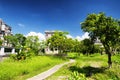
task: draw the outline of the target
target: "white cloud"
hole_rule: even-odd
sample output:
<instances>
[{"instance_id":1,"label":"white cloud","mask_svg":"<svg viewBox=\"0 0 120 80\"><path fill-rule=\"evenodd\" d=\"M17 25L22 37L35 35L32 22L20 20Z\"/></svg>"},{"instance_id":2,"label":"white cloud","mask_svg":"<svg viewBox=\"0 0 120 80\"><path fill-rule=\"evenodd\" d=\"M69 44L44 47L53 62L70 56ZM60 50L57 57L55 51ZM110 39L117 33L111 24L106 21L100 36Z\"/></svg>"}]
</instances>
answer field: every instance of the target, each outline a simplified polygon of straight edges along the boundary
<instances>
[{"instance_id":1,"label":"white cloud","mask_svg":"<svg viewBox=\"0 0 120 80\"><path fill-rule=\"evenodd\" d=\"M40 40L45 40L45 38L44 34L43 34L39 32L39 33L31 31L32 32L29 32L26 36L26 37L29 36L38 36L39 40L42 41Z\"/></svg>"},{"instance_id":2,"label":"white cloud","mask_svg":"<svg viewBox=\"0 0 120 80\"><path fill-rule=\"evenodd\" d=\"M74 38L70 35L66 35L67 38Z\"/></svg>"},{"instance_id":3,"label":"white cloud","mask_svg":"<svg viewBox=\"0 0 120 80\"><path fill-rule=\"evenodd\" d=\"M89 36L89 34L90 33L86 32L81 36L77 36L76 39L80 41L86 39L84 38L89 38L88 34Z\"/></svg>"},{"instance_id":4,"label":"white cloud","mask_svg":"<svg viewBox=\"0 0 120 80\"><path fill-rule=\"evenodd\" d=\"M26 36L26 37L29 36L38 36L39 40L42 41L40 40L45 40L45 35L39 32L39 33L33 31L29 32ZM67 39L68 38L76 39L80 41L86 39L84 38L89 38L88 34L89 36L89 33L87 32L85 33L81 36L76 36L75 38L69 34L70 35L66 35Z\"/></svg>"},{"instance_id":5,"label":"white cloud","mask_svg":"<svg viewBox=\"0 0 120 80\"><path fill-rule=\"evenodd\" d=\"M20 23L18 23L18 26L21 27L25 27L25 25Z\"/></svg>"}]
</instances>

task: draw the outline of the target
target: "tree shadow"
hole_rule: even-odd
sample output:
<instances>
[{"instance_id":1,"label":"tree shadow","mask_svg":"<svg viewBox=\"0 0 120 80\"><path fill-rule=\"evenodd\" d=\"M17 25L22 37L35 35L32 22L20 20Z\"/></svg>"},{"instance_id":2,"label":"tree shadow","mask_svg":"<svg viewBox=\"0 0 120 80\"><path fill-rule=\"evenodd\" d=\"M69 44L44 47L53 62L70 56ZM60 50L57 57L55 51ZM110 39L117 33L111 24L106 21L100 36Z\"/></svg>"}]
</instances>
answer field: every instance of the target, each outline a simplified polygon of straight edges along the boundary
<instances>
[{"instance_id":1,"label":"tree shadow","mask_svg":"<svg viewBox=\"0 0 120 80\"><path fill-rule=\"evenodd\" d=\"M77 72L85 74L86 77L89 77L93 75L93 74L100 73L104 73L105 69L108 69L104 67L95 67L87 66L80 68L81 67L72 66L68 68L70 69L69 70L73 71L71 72L77 71Z\"/></svg>"}]
</instances>

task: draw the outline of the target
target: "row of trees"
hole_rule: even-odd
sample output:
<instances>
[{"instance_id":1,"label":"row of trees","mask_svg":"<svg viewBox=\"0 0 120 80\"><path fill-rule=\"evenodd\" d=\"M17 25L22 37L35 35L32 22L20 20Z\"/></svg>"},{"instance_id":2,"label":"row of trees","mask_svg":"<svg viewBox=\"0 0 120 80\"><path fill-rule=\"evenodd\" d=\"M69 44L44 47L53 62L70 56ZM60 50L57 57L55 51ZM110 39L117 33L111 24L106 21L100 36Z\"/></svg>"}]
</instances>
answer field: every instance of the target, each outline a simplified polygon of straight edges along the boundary
<instances>
[{"instance_id":1,"label":"row of trees","mask_svg":"<svg viewBox=\"0 0 120 80\"><path fill-rule=\"evenodd\" d=\"M47 40L47 43L50 49L53 50L54 50L54 47L56 50L57 48L60 54L63 53L72 52L76 52L80 53L87 54L87 55L91 53L91 54L94 53L100 52L100 45L96 45L93 43L94 42L89 39L84 39L83 41L79 41L75 39L69 38L68 38L65 36L69 34L66 32L55 32L53 36Z\"/></svg>"},{"instance_id":2,"label":"row of trees","mask_svg":"<svg viewBox=\"0 0 120 80\"><path fill-rule=\"evenodd\" d=\"M88 54L96 53L100 52L100 46L96 45L94 45L94 43L89 39L84 39L83 41L79 41L75 39L69 38L66 37L67 34L68 36L68 32L58 32L56 31L53 36L46 41L39 41L38 37L36 36L30 36L26 37L22 34L17 34L13 35L5 36L4 37L5 40L3 41L7 42L7 45L12 45L12 47L16 49L18 54L17 55L16 57L19 61L20 59L24 59L28 56L33 55L37 55L41 52L45 52L46 45L47 47L48 45L51 50L58 49L60 55L61 54L65 53L66 54L68 52L77 52L79 54L81 53L89 55ZM25 56L24 57L24 58L21 57Z\"/></svg>"}]
</instances>

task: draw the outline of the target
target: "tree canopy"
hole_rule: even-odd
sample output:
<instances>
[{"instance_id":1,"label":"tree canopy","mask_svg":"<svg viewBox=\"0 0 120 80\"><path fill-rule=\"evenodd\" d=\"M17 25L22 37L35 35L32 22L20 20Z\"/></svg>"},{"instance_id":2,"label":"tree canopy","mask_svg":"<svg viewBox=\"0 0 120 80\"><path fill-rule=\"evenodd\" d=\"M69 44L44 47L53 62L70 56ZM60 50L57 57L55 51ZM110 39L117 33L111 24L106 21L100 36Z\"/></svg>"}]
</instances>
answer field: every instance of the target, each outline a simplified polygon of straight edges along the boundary
<instances>
[{"instance_id":1,"label":"tree canopy","mask_svg":"<svg viewBox=\"0 0 120 80\"><path fill-rule=\"evenodd\" d=\"M65 32L60 32L56 31L52 36L52 37L47 40L47 43L48 45L51 49L52 50L55 48L59 50L59 53L62 53L64 51L65 47L64 48L65 44L65 41L67 37L65 36L69 33Z\"/></svg>"},{"instance_id":2,"label":"tree canopy","mask_svg":"<svg viewBox=\"0 0 120 80\"><path fill-rule=\"evenodd\" d=\"M94 14L94 13L92 14L88 14L88 15L84 22L81 23L81 28L84 30L82 31L89 32L89 35L93 41L97 39L95 38L98 38L100 40L104 47L106 52L108 55L108 63L110 68L112 64L111 59L111 49L112 45L115 45L117 41L118 42L120 39L120 26L118 22L119 21L111 17L106 16L104 13Z\"/></svg>"}]
</instances>

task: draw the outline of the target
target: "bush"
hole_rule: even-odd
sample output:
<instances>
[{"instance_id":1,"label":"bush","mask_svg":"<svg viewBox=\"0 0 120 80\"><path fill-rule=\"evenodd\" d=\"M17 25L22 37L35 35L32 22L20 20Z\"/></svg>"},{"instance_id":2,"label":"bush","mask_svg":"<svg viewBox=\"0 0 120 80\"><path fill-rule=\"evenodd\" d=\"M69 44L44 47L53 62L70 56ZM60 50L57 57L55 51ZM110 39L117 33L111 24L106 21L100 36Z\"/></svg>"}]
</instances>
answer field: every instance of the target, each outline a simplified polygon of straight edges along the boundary
<instances>
[{"instance_id":1,"label":"bush","mask_svg":"<svg viewBox=\"0 0 120 80\"><path fill-rule=\"evenodd\" d=\"M28 52L22 51L16 54L10 54L10 58L16 60L24 60L31 57L33 53L32 52Z\"/></svg>"},{"instance_id":2,"label":"bush","mask_svg":"<svg viewBox=\"0 0 120 80\"><path fill-rule=\"evenodd\" d=\"M30 52L20 51L22 52L18 53L16 57L17 57L17 60L25 60L25 59L30 57L31 55L31 53Z\"/></svg>"},{"instance_id":3,"label":"bush","mask_svg":"<svg viewBox=\"0 0 120 80\"><path fill-rule=\"evenodd\" d=\"M80 74L76 71L74 71L68 79L69 80L87 80L85 76L85 75L80 73Z\"/></svg>"},{"instance_id":4,"label":"bush","mask_svg":"<svg viewBox=\"0 0 120 80\"><path fill-rule=\"evenodd\" d=\"M17 55L15 54L10 54L10 58L16 60L17 60Z\"/></svg>"}]
</instances>

